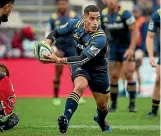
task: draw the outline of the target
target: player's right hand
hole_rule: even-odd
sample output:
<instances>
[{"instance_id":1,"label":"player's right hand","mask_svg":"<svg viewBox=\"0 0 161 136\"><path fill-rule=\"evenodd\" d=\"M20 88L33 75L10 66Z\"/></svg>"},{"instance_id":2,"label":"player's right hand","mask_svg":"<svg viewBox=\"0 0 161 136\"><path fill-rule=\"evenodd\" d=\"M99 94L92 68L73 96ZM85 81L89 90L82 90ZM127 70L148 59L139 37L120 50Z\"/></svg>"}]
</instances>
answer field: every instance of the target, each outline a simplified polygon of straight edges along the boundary
<instances>
[{"instance_id":1,"label":"player's right hand","mask_svg":"<svg viewBox=\"0 0 161 136\"><path fill-rule=\"evenodd\" d=\"M132 60L134 57L134 50L130 48L128 49L127 49L124 55L124 56L126 59L127 60Z\"/></svg>"},{"instance_id":2,"label":"player's right hand","mask_svg":"<svg viewBox=\"0 0 161 136\"><path fill-rule=\"evenodd\" d=\"M154 57L150 57L150 63L152 67L157 67L157 64L155 62L155 58Z\"/></svg>"}]
</instances>

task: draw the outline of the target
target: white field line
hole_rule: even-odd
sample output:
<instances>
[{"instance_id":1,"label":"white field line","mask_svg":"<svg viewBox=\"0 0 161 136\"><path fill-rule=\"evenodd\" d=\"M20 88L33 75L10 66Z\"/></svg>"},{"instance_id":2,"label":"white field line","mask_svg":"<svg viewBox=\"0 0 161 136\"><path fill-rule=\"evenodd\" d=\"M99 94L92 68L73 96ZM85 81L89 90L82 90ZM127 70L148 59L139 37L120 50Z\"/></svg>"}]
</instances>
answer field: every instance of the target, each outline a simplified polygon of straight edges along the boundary
<instances>
[{"instance_id":1,"label":"white field line","mask_svg":"<svg viewBox=\"0 0 161 136\"><path fill-rule=\"evenodd\" d=\"M158 125L124 125L126 126L122 125L112 125L110 126L114 129L126 130L130 129L137 130L160 130L160 126ZM75 129L79 128L77 129L83 129L87 128L91 129L89 128L93 129L100 128L98 126L92 125L70 125L69 128L74 128L72 129L77 128ZM54 125L50 125L52 126L30 126L29 129L30 127L33 128L31 127L36 128L55 128L58 126Z\"/></svg>"}]
</instances>

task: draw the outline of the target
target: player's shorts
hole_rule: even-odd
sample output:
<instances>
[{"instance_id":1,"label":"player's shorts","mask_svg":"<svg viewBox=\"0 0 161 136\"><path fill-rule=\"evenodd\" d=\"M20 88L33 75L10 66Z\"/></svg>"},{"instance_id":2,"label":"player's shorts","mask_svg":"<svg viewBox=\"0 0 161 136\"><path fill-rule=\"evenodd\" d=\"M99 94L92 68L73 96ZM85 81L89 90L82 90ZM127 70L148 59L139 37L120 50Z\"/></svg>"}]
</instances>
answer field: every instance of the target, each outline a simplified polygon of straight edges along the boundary
<instances>
[{"instance_id":1,"label":"player's shorts","mask_svg":"<svg viewBox=\"0 0 161 136\"><path fill-rule=\"evenodd\" d=\"M159 66L160 64L160 56L157 63Z\"/></svg>"},{"instance_id":2,"label":"player's shorts","mask_svg":"<svg viewBox=\"0 0 161 136\"><path fill-rule=\"evenodd\" d=\"M75 55L76 50L74 46L68 45L56 45L57 49L63 52L64 53L64 57L76 56Z\"/></svg>"},{"instance_id":3,"label":"player's shorts","mask_svg":"<svg viewBox=\"0 0 161 136\"><path fill-rule=\"evenodd\" d=\"M109 59L110 61L114 61L121 62L125 61L126 59L124 56L125 53L128 48L128 46L126 45L118 45L110 44Z\"/></svg>"},{"instance_id":4,"label":"player's shorts","mask_svg":"<svg viewBox=\"0 0 161 136\"><path fill-rule=\"evenodd\" d=\"M72 80L74 81L77 77L82 76L86 78L88 82L89 88L90 88L92 92L98 92L96 93L106 94L110 92L109 80L107 70L107 65L105 66L101 66L100 65L99 70L95 70L91 68L91 69L84 68L82 67L72 66Z\"/></svg>"}]
</instances>

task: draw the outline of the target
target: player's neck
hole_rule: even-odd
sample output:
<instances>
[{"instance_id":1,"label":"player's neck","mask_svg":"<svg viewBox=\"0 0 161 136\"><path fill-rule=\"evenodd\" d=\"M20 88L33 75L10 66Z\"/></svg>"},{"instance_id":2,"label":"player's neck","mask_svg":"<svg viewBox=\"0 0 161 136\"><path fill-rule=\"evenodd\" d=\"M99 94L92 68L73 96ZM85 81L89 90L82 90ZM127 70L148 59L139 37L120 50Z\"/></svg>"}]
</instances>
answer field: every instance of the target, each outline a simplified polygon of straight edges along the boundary
<instances>
[{"instance_id":1,"label":"player's neck","mask_svg":"<svg viewBox=\"0 0 161 136\"><path fill-rule=\"evenodd\" d=\"M118 11L120 7L118 6L120 5L117 5L113 8L108 8L109 13L112 14Z\"/></svg>"}]
</instances>

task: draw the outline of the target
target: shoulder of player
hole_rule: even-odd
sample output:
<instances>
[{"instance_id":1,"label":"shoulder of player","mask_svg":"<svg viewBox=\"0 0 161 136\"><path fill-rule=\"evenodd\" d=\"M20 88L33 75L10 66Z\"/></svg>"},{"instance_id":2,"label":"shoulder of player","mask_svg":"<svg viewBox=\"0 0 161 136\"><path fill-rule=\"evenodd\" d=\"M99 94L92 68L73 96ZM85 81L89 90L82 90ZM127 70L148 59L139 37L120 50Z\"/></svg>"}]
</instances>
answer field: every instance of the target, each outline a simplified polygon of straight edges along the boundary
<instances>
[{"instance_id":1,"label":"shoulder of player","mask_svg":"<svg viewBox=\"0 0 161 136\"><path fill-rule=\"evenodd\" d=\"M83 20L79 19L75 19L76 21L75 22L75 26L76 28L80 28L83 24L84 23Z\"/></svg>"},{"instance_id":2,"label":"shoulder of player","mask_svg":"<svg viewBox=\"0 0 161 136\"><path fill-rule=\"evenodd\" d=\"M76 18L77 14L75 11L71 10L69 12L69 17L72 18Z\"/></svg>"},{"instance_id":3,"label":"shoulder of player","mask_svg":"<svg viewBox=\"0 0 161 136\"><path fill-rule=\"evenodd\" d=\"M95 42L99 43L103 44L101 43L106 43L107 39L107 38L103 30L99 29L101 30L99 30L93 34L92 33L92 38Z\"/></svg>"},{"instance_id":4,"label":"shoulder of player","mask_svg":"<svg viewBox=\"0 0 161 136\"><path fill-rule=\"evenodd\" d=\"M55 12L54 11L51 15L51 19L53 20L57 20L58 18L58 14Z\"/></svg>"},{"instance_id":5,"label":"shoulder of player","mask_svg":"<svg viewBox=\"0 0 161 136\"><path fill-rule=\"evenodd\" d=\"M154 22L158 20L159 18L160 20L160 13L161 13L158 9L156 12L154 12L151 18L151 20L155 21Z\"/></svg>"},{"instance_id":6,"label":"shoulder of player","mask_svg":"<svg viewBox=\"0 0 161 136\"><path fill-rule=\"evenodd\" d=\"M161 9L158 9L157 12L159 16L160 18L161 16Z\"/></svg>"},{"instance_id":7,"label":"shoulder of player","mask_svg":"<svg viewBox=\"0 0 161 136\"><path fill-rule=\"evenodd\" d=\"M104 16L106 16L108 13L108 8L107 7L105 8L101 11L101 15Z\"/></svg>"},{"instance_id":8,"label":"shoulder of player","mask_svg":"<svg viewBox=\"0 0 161 136\"><path fill-rule=\"evenodd\" d=\"M129 10L122 7L121 6L118 12L119 15L124 16L128 16L126 15L132 14Z\"/></svg>"},{"instance_id":9,"label":"shoulder of player","mask_svg":"<svg viewBox=\"0 0 161 136\"><path fill-rule=\"evenodd\" d=\"M93 39L94 38L99 37L101 36L106 37L106 36L105 32L101 29L99 29L99 30L91 35Z\"/></svg>"}]
</instances>

